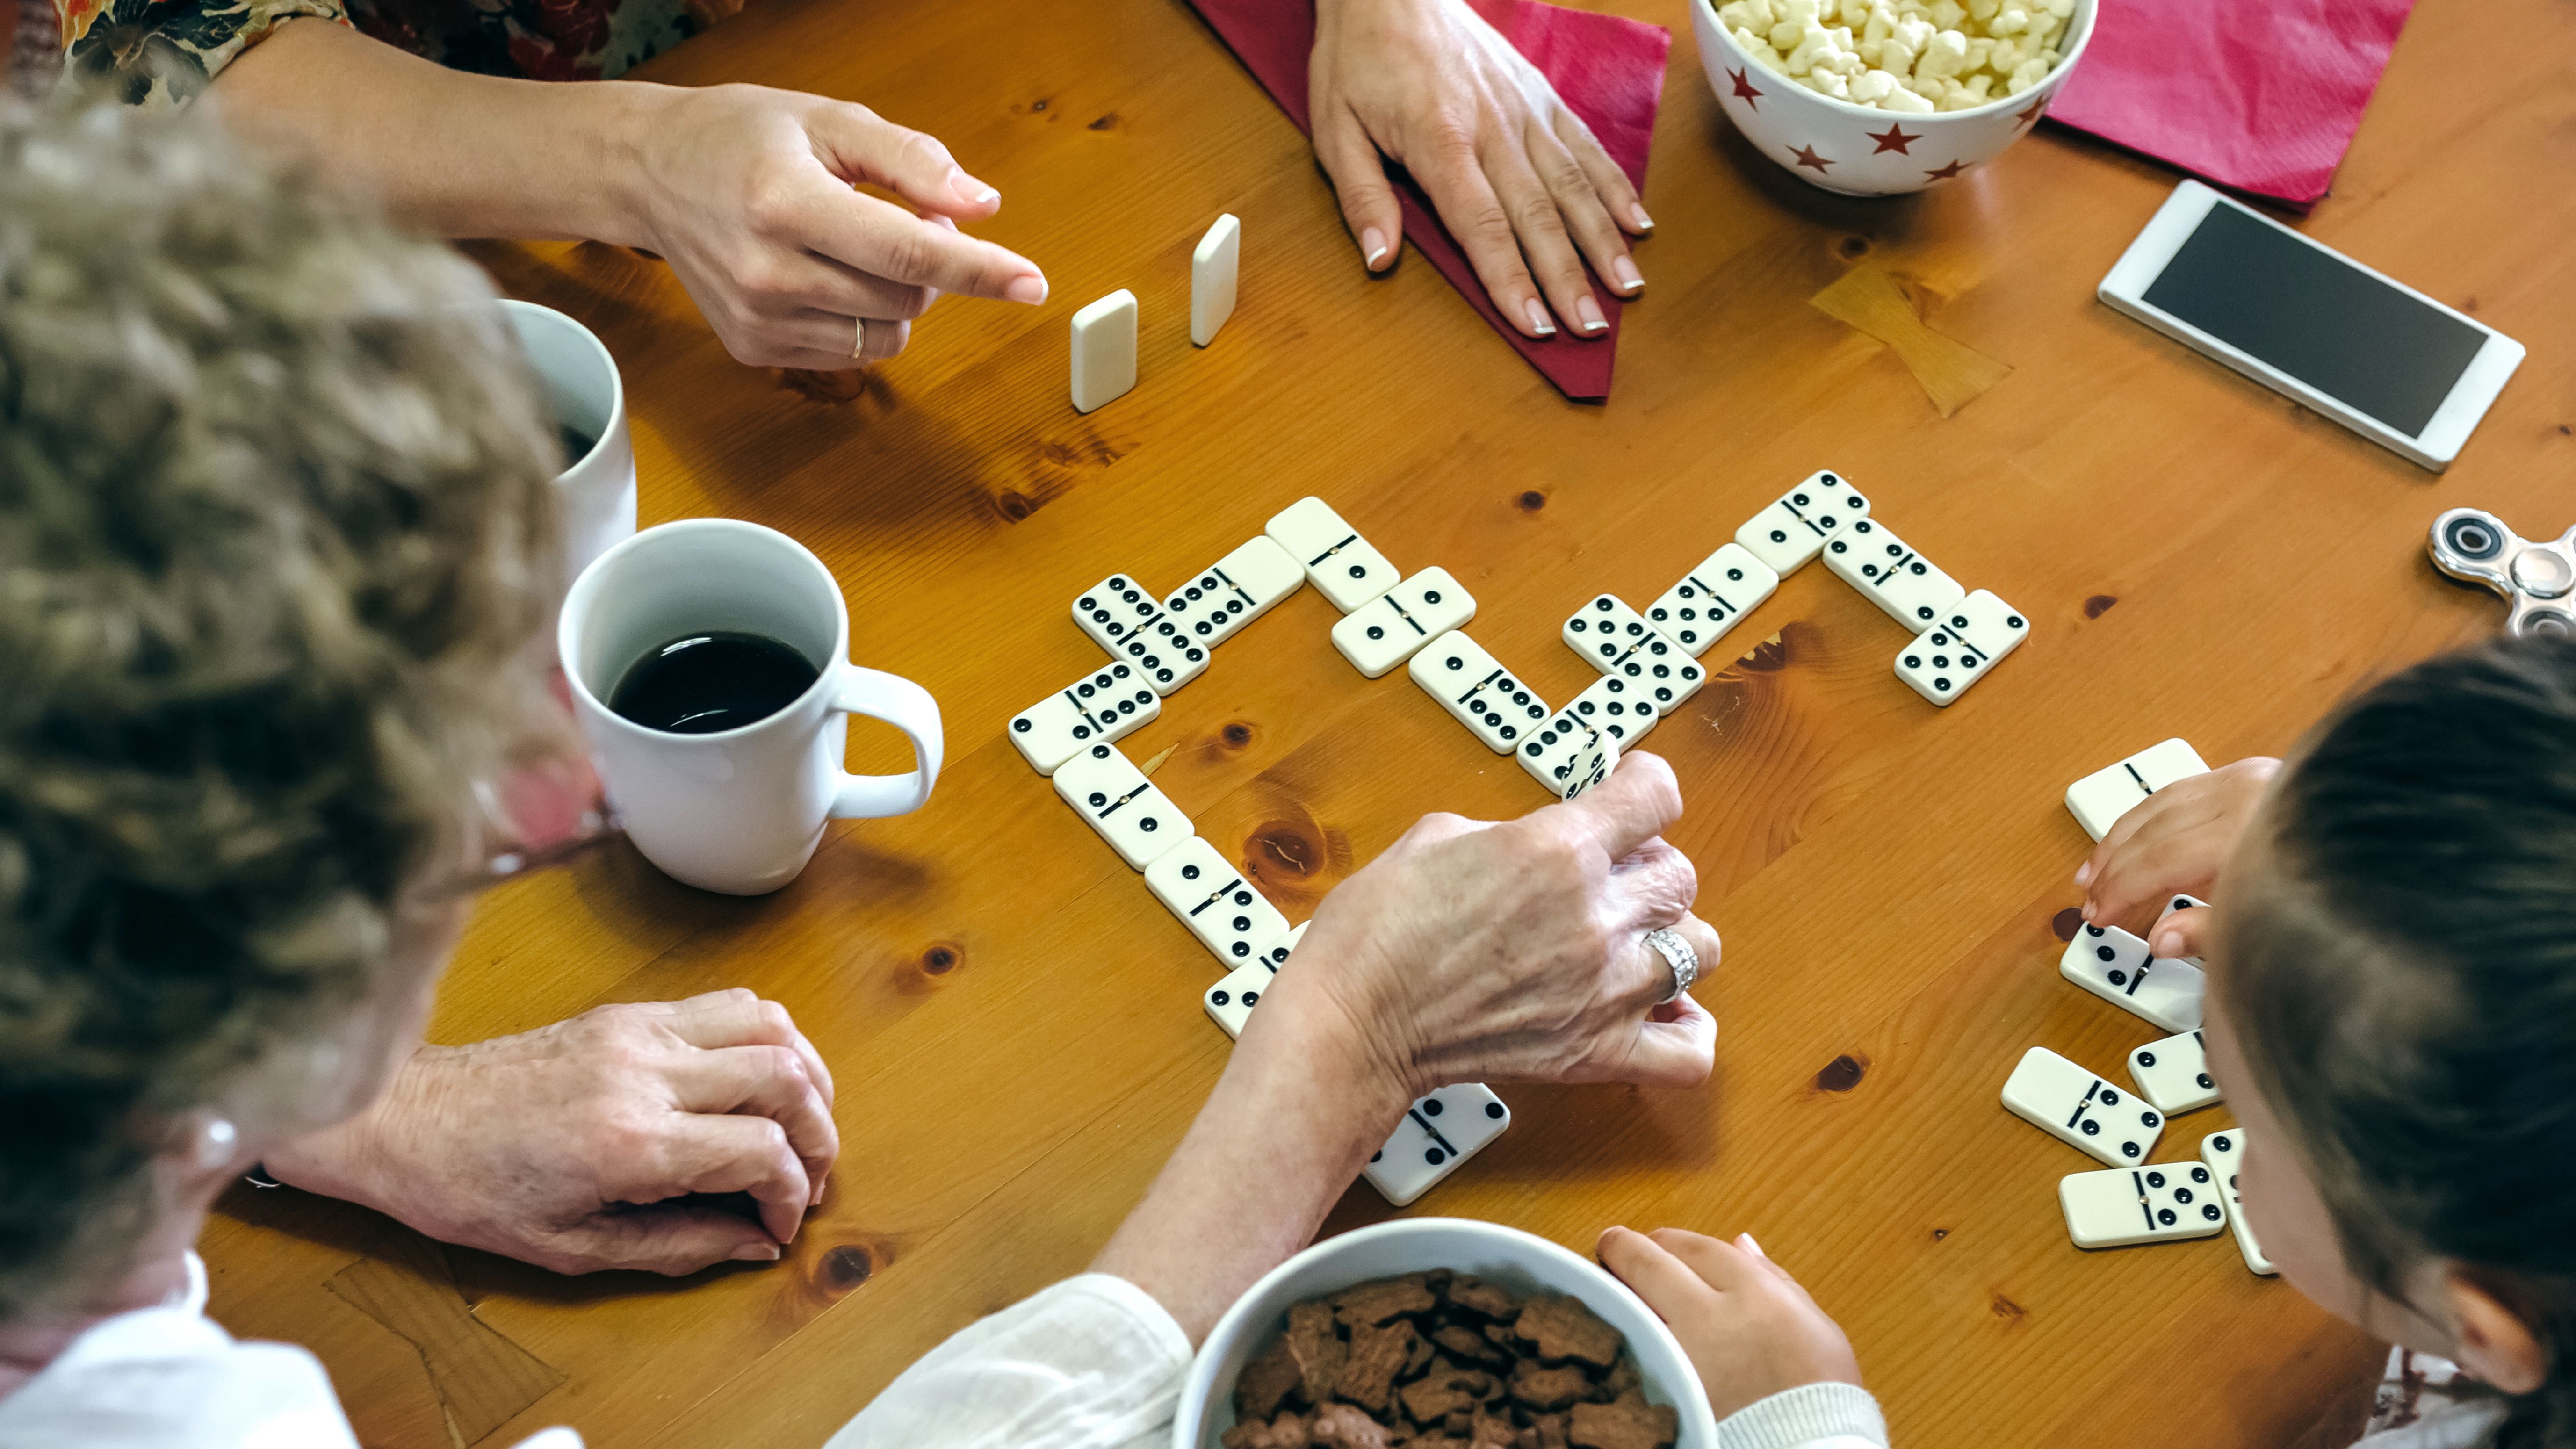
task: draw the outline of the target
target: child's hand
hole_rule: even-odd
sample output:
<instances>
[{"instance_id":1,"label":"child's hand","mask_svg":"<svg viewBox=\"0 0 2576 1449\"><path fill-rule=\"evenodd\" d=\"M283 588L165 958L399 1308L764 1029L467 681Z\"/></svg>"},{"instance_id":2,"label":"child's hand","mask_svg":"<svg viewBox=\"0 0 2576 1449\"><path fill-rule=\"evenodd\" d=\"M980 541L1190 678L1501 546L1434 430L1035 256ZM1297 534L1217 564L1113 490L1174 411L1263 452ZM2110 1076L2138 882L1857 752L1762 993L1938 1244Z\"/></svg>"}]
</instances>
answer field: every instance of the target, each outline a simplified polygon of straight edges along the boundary
<instances>
[{"instance_id":1,"label":"child's hand","mask_svg":"<svg viewBox=\"0 0 2576 1449\"><path fill-rule=\"evenodd\" d=\"M1618 1226L1605 1230L1596 1249L1601 1262L1640 1296L1670 1326L1702 1380L1715 1415L1720 1420L1773 1394L1820 1381L1862 1382L1859 1367L1845 1334L1791 1276L1767 1258L1749 1234L1731 1243L1671 1227L1645 1235Z\"/></svg>"},{"instance_id":2,"label":"child's hand","mask_svg":"<svg viewBox=\"0 0 2576 1449\"><path fill-rule=\"evenodd\" d=\"M2153 920L2152 909L2174 894L2208 895L2216 877L2282 763L2271 757L2250 757L2165 787L2119 818L2075 877L2075 884L2088 890L2083 916L2089 924L2145 927ZM2208 926L2206 910L2191 909L2175 913L2156 926L2150 945L2159 957L2197 956L2203 951Z\"/></svg>"}]
</instances>

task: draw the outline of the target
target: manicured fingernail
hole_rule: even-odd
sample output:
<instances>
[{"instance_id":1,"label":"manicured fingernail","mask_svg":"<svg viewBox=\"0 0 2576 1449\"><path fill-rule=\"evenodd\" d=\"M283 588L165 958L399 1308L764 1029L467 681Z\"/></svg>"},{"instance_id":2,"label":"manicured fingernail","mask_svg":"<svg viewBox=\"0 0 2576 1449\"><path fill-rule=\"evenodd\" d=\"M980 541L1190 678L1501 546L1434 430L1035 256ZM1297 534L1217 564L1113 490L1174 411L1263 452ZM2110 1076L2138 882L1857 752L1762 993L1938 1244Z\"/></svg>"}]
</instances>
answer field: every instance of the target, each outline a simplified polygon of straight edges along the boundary
<instances>
[{"instance_id":1,"label":"manicured fingernail","mask_svg":"<svg viewBox=\"0 0 2576 1449\"><path fill-rule=\"evenodd\" d=\"M1552 337L1558 330L1543 304L1536 298L1531 298L1525 304L1525 314L1534 332L1541 337Z\"/></svg>"},{"instance_id":2,"label":"manicured fingernail","mask_svg":"<svg viewBox=\"0 0 2576 1449\"><path fill-rule=\"evenodd\" d=\"M1623 255L1614 260L1612 271L1616 284L1621 291L1632 293L1644 286L1644 279L1631 258Z\"/></svg>"},{"instance_id":3,"label":"manicured fingernail","mask_svg":"<svg viewBox=\"0 0 2576 1449\"><path fill-rule=\"evenodd\" d=\"M985 184L970 177L959 168L952 167L948 183L953 193L974 205L986 205L999 201L998 191Z\"/></svg>"},{"instance_id":4,"label":"manicured fingernail","mask_svg":"<svg viewBox=\"0 0 2576 1449\"><path fill-rule=\"evenodd\" d=\"M775 1244L747 1243L733 1251L731 1259L738 1261L777 1261L781 1254L780 1248Z\"/></svg>"},{"instance_id":5,"label":"manicured fingernail","mask_svg":"<svg viewBox=\"0 0 2576 1449\"><path fill-rule=\"evenodd\" d=\"M1651 231L1655 224L1641 204L1631 204L1631 215L1634 223L1640 231Z\"/></svg>"},{"instance_id":6,"label":"manicured fingernail","mask_svg":"<svg viewBox=\"0 0 2576 1449\"><path fill-rule=\"evenodd\" d=\"M1043 304L1049 293L1048 284L1041 275L1026 275L1015 279L1006 287L1005 297L1015 302L1032 305Z\"/></svg>"},{"instance_id":7,"label":"manicured fingernail","mask_svg":"<svg viewBox=\"0 0 2576 1449\"><path fill-rule=\"evenodd\" d=\"M1586 294L1579 299L1575 309L1581 330L1588 334L1605 331L1609 325L1598 304L1592 296Z\"/></svg>"},{"instance_id":8,"label":"manicured fingernail","mask_svg":"<svg viewBox=\"0 0 2576 1449\"><path fill-rule=\"evenodd\" d=\"M1750 1233L1740 1234L1739 1241L1745 1251L1757 1257L1767 1257L1757 1240Z\"/></svg>"},{"instance_id":9,"label":"manicured fingernail","mask_svg":"<svg viewBox=\"0 0 2576 1449\"><path fill-rule=\"evenodd\" d=\"M1364 253L1364 265L1373 271L1389 250L1382 231L1374 227L1363 229L1360 240Z\"/></svg>"},{"instance_id":10,"label":"manicured fingernail","mask_svg":"<svg viewBox=\"0 0 2576 1449\"><path fill-rule=\"evenodd\" d=\"M2093 874L2094 868L2093 864L2089 860L2078 868L2074 876L2074 882L2079 888L2087 885Z\"/></svg>"}]
</instances>

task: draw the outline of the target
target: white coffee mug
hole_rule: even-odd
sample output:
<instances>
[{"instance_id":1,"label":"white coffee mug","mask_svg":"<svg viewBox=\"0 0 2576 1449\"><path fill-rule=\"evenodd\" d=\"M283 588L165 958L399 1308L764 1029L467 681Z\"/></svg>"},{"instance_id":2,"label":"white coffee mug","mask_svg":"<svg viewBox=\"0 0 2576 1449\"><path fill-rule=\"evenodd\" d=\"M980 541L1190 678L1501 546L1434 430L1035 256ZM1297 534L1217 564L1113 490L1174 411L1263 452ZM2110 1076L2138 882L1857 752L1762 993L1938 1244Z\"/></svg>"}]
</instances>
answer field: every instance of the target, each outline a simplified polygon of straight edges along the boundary
<instances>
[{"instance_id":1,"label":"white coffee mug","mask_svg":"<svg viewBox=\"0 0 2576 1449\"><path fill-rule=\"evenodd\" d=\"M938 706L928 692L909 679L851 664L848 610L833 575L813 553L781 532L737 519L692 519L646 529L603 553L574 582L558 623L558 649L580 724L613 805L637 848L662 871L687 884L727 894L762 895L792 882L817 848L826 820L906 814L927 802L941 766L943 738ZM668 642L708 630L764 635L796 650L819 669L816 681L790 704L757 722L719 733L683 734L650 729L619 716L607 704L627 668ZM842 768L848 714L887 721L911 739L917 768L904 775L852 776Z\"/></svg>"},{"instance_id":2,"label":"white coffee mug","mask_svg":"<svg viewBox=\"0 0 2576 1449\"><path fill-rule=\"evenodd\" d=\"M563 313L532 303L505 298L501 304L546 392L553 416L570 435L594 441L576 455L569 440L565 470L555 481L563 532L567 581L575 577L600 554L635 533L638 519L637 475L619 371L604 344L585 326Z\"/></svg>"}]
</instances>

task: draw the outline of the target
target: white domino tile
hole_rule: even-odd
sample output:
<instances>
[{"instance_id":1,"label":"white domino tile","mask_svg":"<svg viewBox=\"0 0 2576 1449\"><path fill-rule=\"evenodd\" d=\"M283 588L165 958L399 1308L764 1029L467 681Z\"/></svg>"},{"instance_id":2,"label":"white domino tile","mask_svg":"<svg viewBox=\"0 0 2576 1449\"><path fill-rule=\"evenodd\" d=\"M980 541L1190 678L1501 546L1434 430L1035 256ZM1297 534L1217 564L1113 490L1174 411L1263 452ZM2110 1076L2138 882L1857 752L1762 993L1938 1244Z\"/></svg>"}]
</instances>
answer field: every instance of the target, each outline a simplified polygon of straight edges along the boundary
<instances>
[{"instance_id":1,"label":"white domino tile","mask_svg":"<svg viewBox=\"0 0 2576 1449\"><path fill-rule=\"evenodd\" d=\"M1303 567L1267 536L1250 539L1166 597L1161 604L1164 615L1193 644L1209 651L1296 591L1306 582Z\"/></svg>"},{"instance_id":2,"label":"white domino tile","mask_svg":"<svg viewBox=\"0 0 2576 1449\"><path fill-rule=\"evenodd\" d=\"M1568 704L1566 712L1602 731L1619 749L1633 748L1661 717L1647 691L1623 677L1611 674L1595 681Z\"/></svg>"},{"instance_id":3,"label":"white domino tile","mask_svg":"<svg viewBox=\"0 0 2576 1449\"><path fill-rule=\"evenodd\" d=\"M2142 1101L2052 1051L2034 1046L2025 1053L2002 1090L2001 1102L2010 1111L2063 1142L2110 1166L2142 1165L2149 1159L2163 1128L2163 1115Z\"/></svg>"},{"instance_id":4,"label":"white domino tile","mask_svg":"<svg viewBox=\"0 0 2576 1449\"><path fill-rule=\"evenodd\" d=\"M1347 614L1396 585L1400 576L1394 566L1321 499L1309 496L1296 502L1270 519L1264 531L1303 566L1311 582L1340 610Z\"/></svg>"},{"instance_id":5,"label":"white domino tile","mask_svg":"<svg viewBox=\"0 0 2576 1449\"><path fill-rule=\"evenodd\" d=\"M1302 939L1309 923L1301 923L1250 961L1232 970L1226 977L1203 993L1202 1004L1208 1015L1231 1038L1238 1037L1269 983Z\"/></svg>"},{"instance_id":6,"label":"white domino tile","mask_svg":"<svg viewBox=\"0 0 2576 1449\"><path fill-rule=\"evenodd\" d=\"M1731 542L1723 546L1647 607L1644 619L1695 657L1702 656L1749 612L1776 592L1780 574L1740 544Z\"/></svg>"},{"instance_id":7,"label":"white domino tile","mask_svg":"<svg viewBox=\"0 0 2576 1449\"><path fill-rule=\"evenodd\" d=\"M1233 214L1222 214L1195 247L1192 258L1191 339L1195 346L1207 347L1234 310L1238 292L1240 257L1240 222Z\"/></svg>"},{"instance_id":8,"label":"white domino tile","mask_svg":"<svg viewBox=\"0 0 2576 1449\"><path fill-rule=\"evenodd\" d=\"M1934 705L1946 707L1990 671L1996 662L2019 646L2029 633L2028 619L1989 591L1977 590L1956 604L1930 629L1900 649L1894 666L1897 677Z\"/></svg>"},{"instance_id":9,"label":"white domino tile","mask_svg":"<svg viewBox=\"0 0 2576 1449\"><path fill-rule=\"evenodd\" d=\"M2208 1068L2202 1034L2197 1030L2154 1041L2133 1050L2129 1057L2129 1072L2140 1093L2169 1117L2218 1103L2222 1097Z\"/></svg>"},{"instance_id":10,"label":"white domino tile","mask_svg":"<svg viewBox=\"0 0 2576 1449\"><path fill-rule=\"evenodd\" d=\"M1817 557L1828 539L1839 535L1852 523L1869 516L1870 500L1832 471L1818 471L1740 526L1734 540L1777 575L1786 576Z\"/></svg>"},{"instance_id":11,"label":"white domino tile","mask_svg":"<svg viewBox=\"0 0 2576 1449\"><path fill-rule=\"evenodd\" d=\"M1075 624L1112 656L1130 662L1159 696L1167 696L1206 670L1209 650L1189 640L1174 624L1161 605L1132 574L1113 574L1077 597L1070 609Z\"/></svg>"},{"instance_id":12,"label":"white domino tile","mask_svg":"<svg viewBox=\"0 0 2576 1449\"><path fill-rule=\"evenodd\" d=\"M1421 1197L1509 1127L1510 1115L1503 1103L1483 1084L1464 1084L1440 1089L1415 1102L1392 1136L1363 1169L1363 1177L1393 1206L1404 1207Z\"/></svg>"},{"instance_id":13,"label":"white domino tile","mask_svg":"<svg viewBox=\"0 0 2576 1449\"><path fill-rule=\"evenodd\" d=\"M2208 772L2208 768L2188 743L2176 737L2161 742L2069 785L2065 797L2066 806L2093 840L2100 841L2121 816L2159 790L2179 780Z\"/></svg>"},{"instance_id":14,"label":"white domino tile","mask_svg":"<svg viewBox=\"0 0 2576 1449\"><path fill-rule=\"evenodd\" d=\"M1071 322L1070 386L1072 402L1079 412L1089 413L1133 389L1137 379L1138 331L1138 302L1130 290L1120 289L1076 311Z\"/></svg>"},{"instance_id":15,"label":"white domino tile","mask_svg":"<svg viewBox=\"0 0 2576 1449\"><path fill-rule=\"evenodd\" d=\"M1088 747L1057 768L1051 778L1057 793L1135 869L1141 871L1163 855L1188 843L1193 837L1192 822L1112 744L1100 743Z\"/></svg>"},{"instance_id":16,"label":"white domino tile","mask_svg":"<svg viewBox=\"0 0 2576 1449\"><path fill-rule=\"evenodd\" d=\"M1488 652L1461 631L1450 631L1417 652L1407 664L1408 676L1496 753L1512 753L1526 737L1540 728L1550 716L1549 706L1532 689L1503 668Z\"/></svg>"},{"instance_id":17,"label":"white domino tile","mask_svg":"<svg viewBox=\"0 0 2576 1449\"><path fill-rule=\"evenodd\" d=\"M1644 617L1613 595L1601 594L1576 610L1560 628L1564 642L1602 673L1623 678L1640 688L1660 716L1669 713L1706 683L1706 670L1691 653L1653 628Z\"/></svg>"},{"instance_id":18,"label":"white domino tile","mask_svg":"<svg viewBox=\"0 0 2576 1449\"><path fill-rule=\"evenodd\" d=\"M2195 1161L2153 1164L2069 1175L2061 1180L2059 1195L2071 1239L2080 1248L2095 1249L2214 1236L2225 1228L2228 1218L2215 1174L2206 1163Z\"/></svg>"},{"instance_id":19,"label":"white domino tile","mask_svg":"<svg viewBox=\"0 0 2576 1449\"><path fill-rule=\"evenodd\" d=\"M2245 1139L2241 1127L2211 1134L2202 1141L2200 1155L2214 1176L2225 1198L2228 1219L2243 1257L2250 1271L2263 1276L2274 1276L2278 1270L2265 1253L2245 1217L2238 1186L2238 1180Z\"/></svg>"},{"instance_id":20,"label":"white domino tile","mask_svg":"<svg viewBox=\"0 0 2576 1449\"><path fill-rule=\"evenodd\" d=\"M1605 781L1616 766L1619 748L1615 739L1585 721L1570 708L1555 717L1521 745L1515 756L1525 771L1561 799L1571 799Z\"/></svg>"},{"instance_id":21,"label":"white domino tile","mask_svg":"<svg viewBox=\"0 0 2576 1449\"><path fill-rule=\"evenodd\" d=\"M1477 607L1474 597L1444 569L1434 566L1421 571L1338 620L1329 633L1335 648L1367 678L1380 678L1411 658L1427 642L1472 621Z\"/></svg>"},{"instance_id":22,"label":"white domino tile","mask_svg":"<svg viewBox=\"0 0 2576 1449\"><path fill-rule=\"evenodd\" d=\"M1181 846L1162 855L1144 868L1146 887L1228 969L1255 961L1264 949L1289 933L1289 923L1234 864L1205 839L1194 837Z\"/></svg>"},{"instance_id":23,"label":"white domino tile","mask_svg":"<svg viewBox=\"0 0 2576 1449\"><path fill-rule=\"evenodd\" d=\"M1826 567L1901 624L1920 635L1963 599L1965 589L1874 519L1860 519L1826 544L1822 552Z\"/></svg>"},{"instance_id":24,"label":"white domino tile","mask_svg":"<svg viewBox=\"0 0 2576 1449\"><path fill-rule=\"evenodd\" d=\"M1113 742L1158 717L1161 698L1130 663L1116 660L1013 717L1007 732L1013 744L1041 775L1050 775L1064 762L1090 744Z\"/></svg>"},{"instance_id":25,"label":"white domino tile","mask_svg":"<svg viewBox=\"0 0 2576 1449\"><path fill-rule=\"evenodd\" d=\"M2170 1034L2194 1031L2201 1027L2205 974L2192 960L2155 958L2147 942L2121 928L2086 925L2079 928L2061 956L2061 976L2089 992L2135 1014Z\"/></svg>"}]
</instances>

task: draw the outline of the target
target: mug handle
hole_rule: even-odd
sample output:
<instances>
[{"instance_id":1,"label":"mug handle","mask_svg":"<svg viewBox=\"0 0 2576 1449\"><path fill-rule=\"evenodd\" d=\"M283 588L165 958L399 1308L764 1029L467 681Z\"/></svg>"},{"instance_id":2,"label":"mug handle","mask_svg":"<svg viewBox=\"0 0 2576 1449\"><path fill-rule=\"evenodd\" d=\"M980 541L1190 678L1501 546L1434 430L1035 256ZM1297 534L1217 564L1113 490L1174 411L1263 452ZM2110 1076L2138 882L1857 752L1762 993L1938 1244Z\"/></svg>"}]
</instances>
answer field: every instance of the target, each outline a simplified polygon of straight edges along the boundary
<instances>
[{"instance_id":1,"label":"mug handle","mask_svg":"<svg viewBox=\"0 0 2576 1449\"><path fill-rule=\"evenodd\" d=\"M842 662L828 707L845 713L865 716L891 724L910 738L917 762L914 771L895 775L853 775L840 772L830 814L832 818L873 818L912 812L927 802L941 767L944 741L939 708L931 695L917 683L895 675Z\"/></svg>"}]
</instances>

